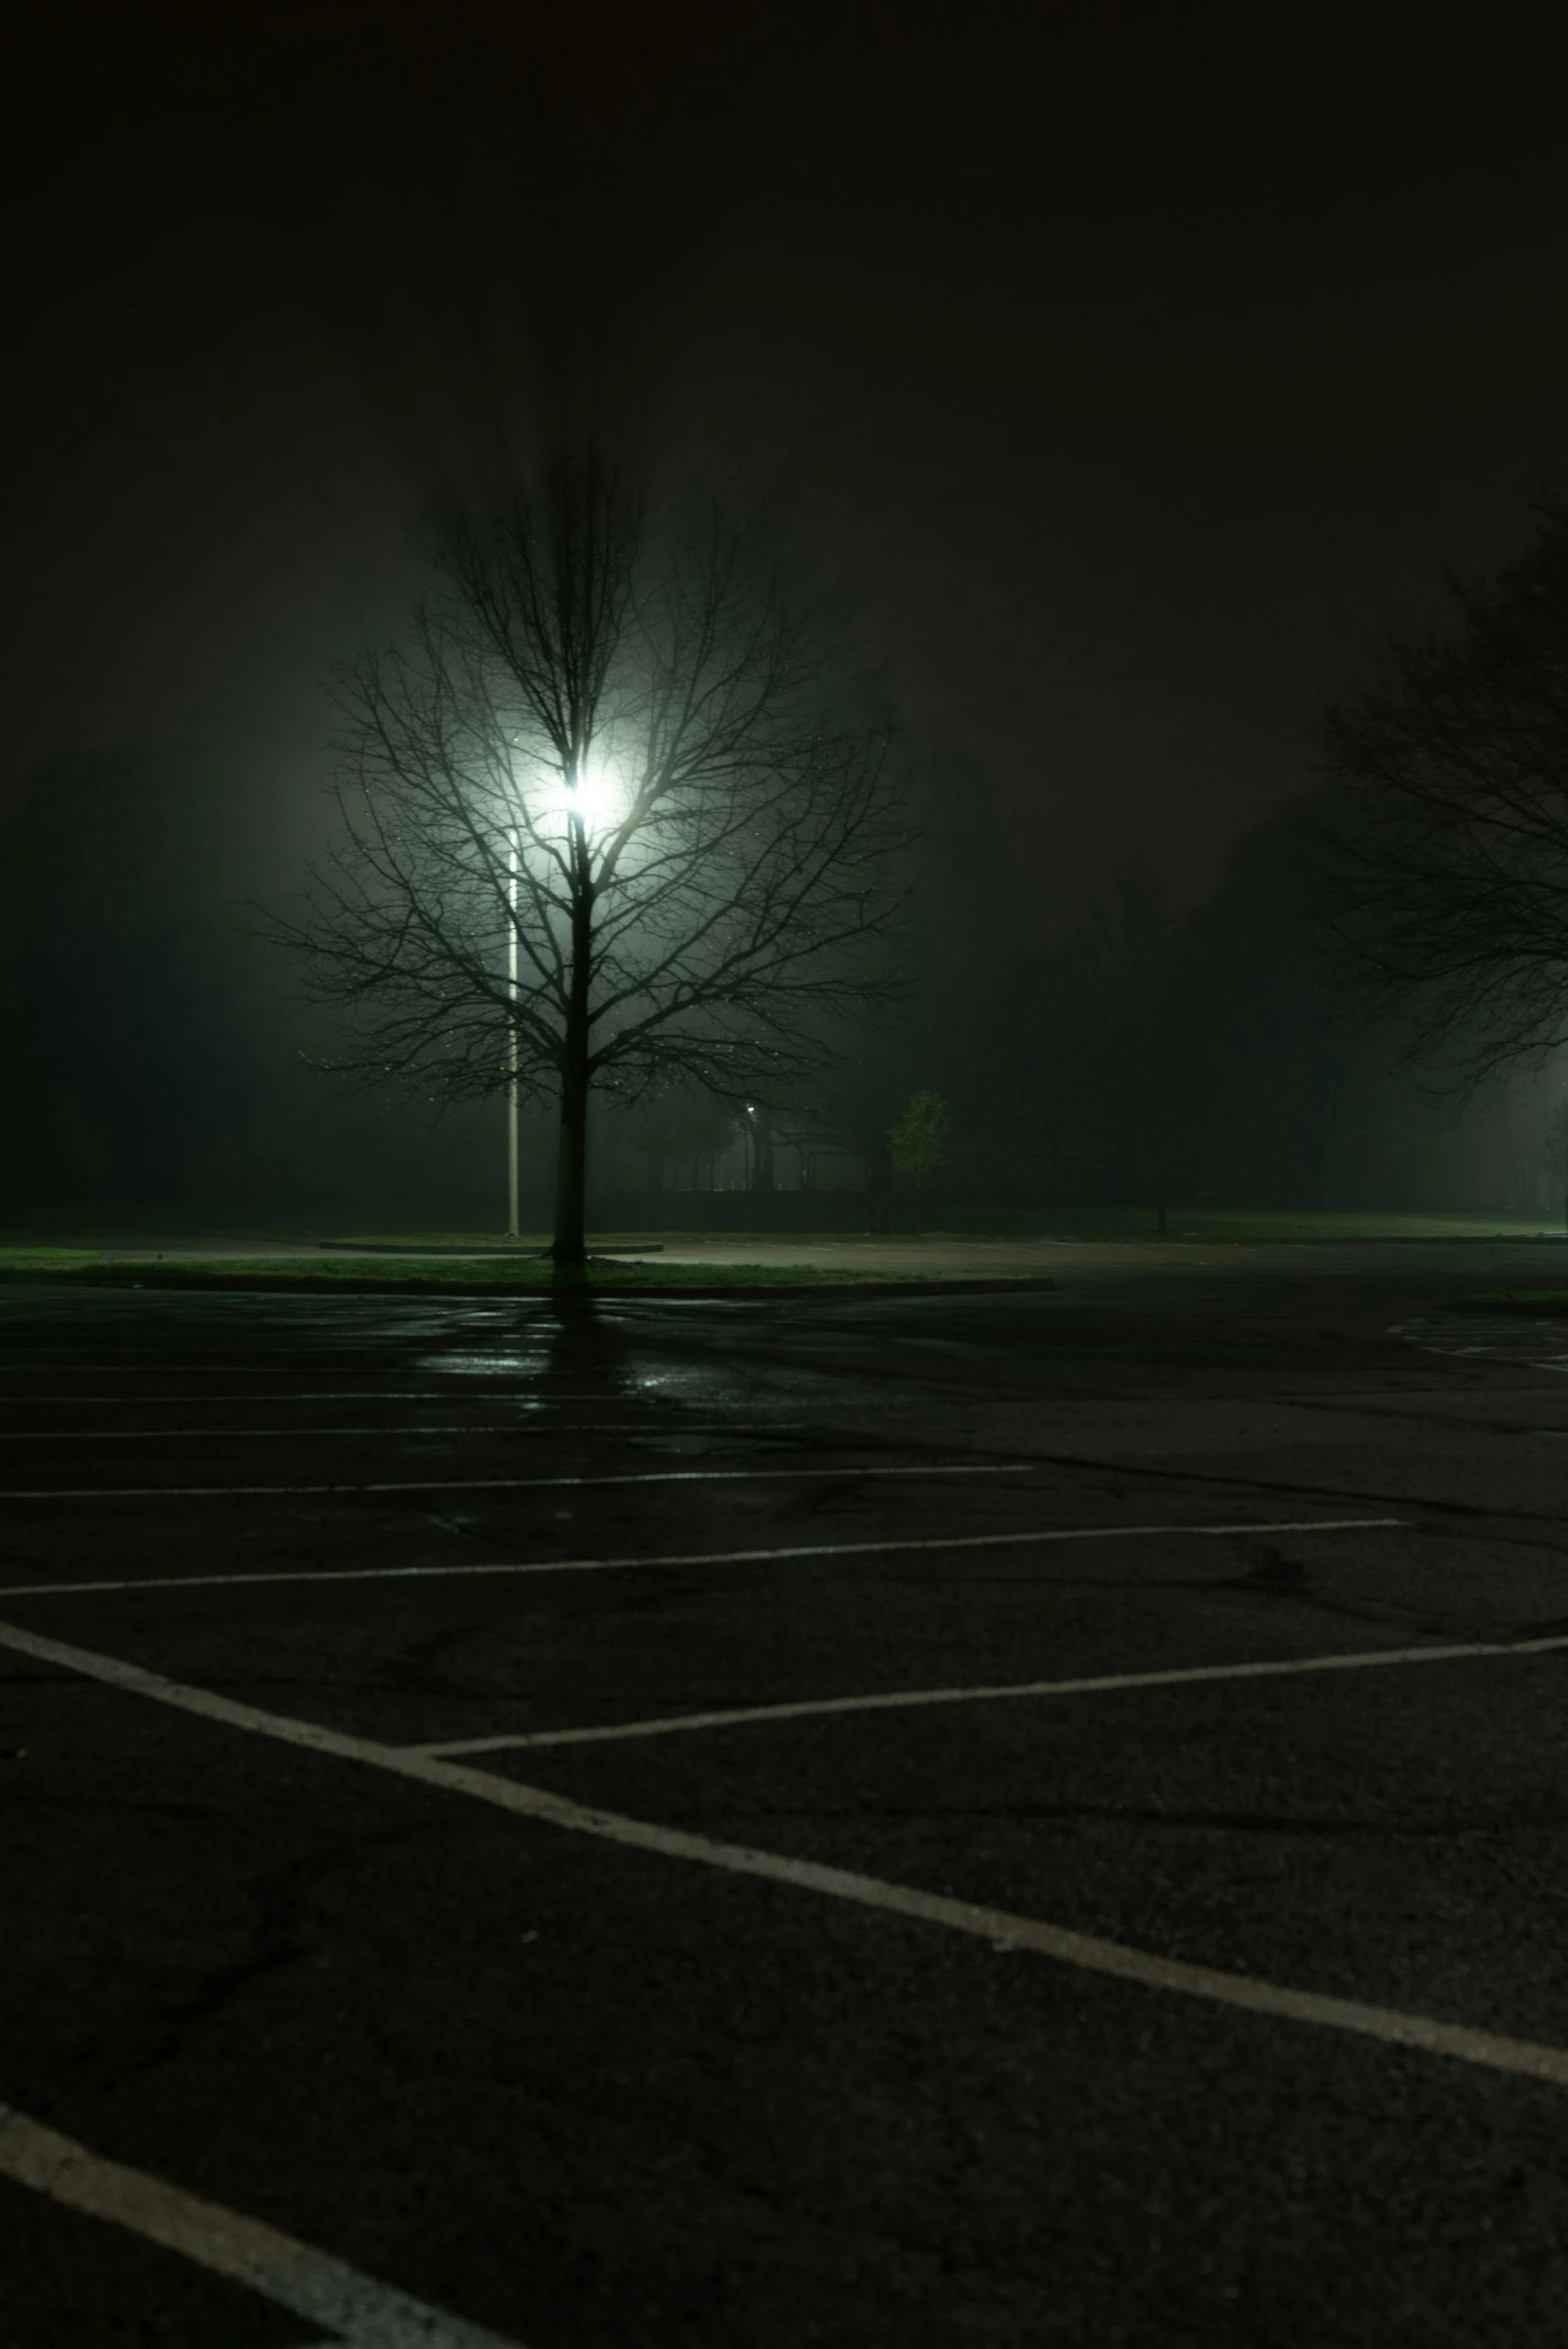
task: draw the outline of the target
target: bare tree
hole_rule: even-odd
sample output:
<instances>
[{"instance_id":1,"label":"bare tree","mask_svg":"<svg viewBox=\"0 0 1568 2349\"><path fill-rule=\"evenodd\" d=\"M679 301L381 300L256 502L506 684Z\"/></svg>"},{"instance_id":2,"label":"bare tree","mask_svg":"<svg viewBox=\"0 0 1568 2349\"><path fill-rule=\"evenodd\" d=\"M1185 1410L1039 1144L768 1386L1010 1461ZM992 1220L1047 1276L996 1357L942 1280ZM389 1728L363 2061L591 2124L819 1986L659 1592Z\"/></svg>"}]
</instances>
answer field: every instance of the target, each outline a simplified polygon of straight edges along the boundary
<instances>
[{"instance_id":1,"label":"bare tree","mask_svg":"<svg viewBox=\"0 0 1568 2349\"><path fill-rule=\"evenodd\" d=\"M1400 1016L1418 1047L1449 1043L1467 1073L1477 1074L1568 1039L1568 503L1543 504L1535 543L1522 559L1489 581L1449 580L1455 619L1446 631L1386 640L1371 681L1329 710L1321 729L1322 763L1345 797L1333 827L1344 860L1333 926L1354 985L1371 1011Z\"/></svg>"},{"instance_id":2,"label":"bare tree","mask_svg":"<svg viewBox=\"0 0 1568 2349\"><path fill-rule=\"evenodd\" d=\"M561 459L493 521L464 520L445 541L439 581L402 643L370 649L335 681L341 717L337 834L328 861L309 876L305 917L274 928L303 957L313 995L349 1014L350 1047L333 1065L368 1084L402 1083L441 1101L518 1089L560 1103L555 1258L584 1261L586 1109L595 1086L626 1100L692 1081L728 1101L779 1101L827 1056L830 1022L891 988L882 946L902 899L903 820L886 725L860 711L820 620L763 534L709 506L655 522L625 474L591 454Z\"/></svg>"},{"instance_id":3,"label":"bare tree","mask_svg":"<svg viewBox=\"0 0 1568 2349\"><path fill-rule=\"evenodd\" d=\"M887 1136L893 1167L914 1182L918 1201L923 1195L924 1176L947 1163L947 1146L952 1134L953 1121L949 1106L940 1093L928 1088L917 1088L909 1097Z\"/></svg>"},{"instance_id":4,"label":"bare tree","mask_svg":"<svg viewBox=\"0 0 1568 2349\"><path fill-rule=\"evenodd\" d=\"M1559 1096L1549 1109L1542 1131L1542 1154L1549 1172L1553 1177L1559 1200L1564 1203L1565 1229L1568 1229L1568 1098Z\"/></svg>"},{"instance_id":5,"label":"bare tree","mask_svg":"<svg viewBox=\"0 0 1568 2349\"><path fill-rule=\"evenodd\" d=\"M1090 1085L1102 1130L1115 1147L1119 1190L1125 1202L1142 1183L1153 1193L1157 1234L1167 1234L1174 1187L1182 1172L1195 1111L1182 937L1157 893L1125 875L1090 936L1092 982L1087 1023L1093 1062Z\"/></svg>"},{"instance_id":6,"label":"bare tree","mask_svg":"<svg viewBox=\"0 0 1568 2349\"><path fill-rule=\"evenodd\" d=\"M683 1163L695 1168L704 1157L715 1155L727 1147L733 1136L735 1121L730 1105L711 1094L685 1087L644 1095L619 1127L623 1139L646 1160L648 1194L656 1196L664 1193L668 1166Z\"/></svg>"}]
</instances>

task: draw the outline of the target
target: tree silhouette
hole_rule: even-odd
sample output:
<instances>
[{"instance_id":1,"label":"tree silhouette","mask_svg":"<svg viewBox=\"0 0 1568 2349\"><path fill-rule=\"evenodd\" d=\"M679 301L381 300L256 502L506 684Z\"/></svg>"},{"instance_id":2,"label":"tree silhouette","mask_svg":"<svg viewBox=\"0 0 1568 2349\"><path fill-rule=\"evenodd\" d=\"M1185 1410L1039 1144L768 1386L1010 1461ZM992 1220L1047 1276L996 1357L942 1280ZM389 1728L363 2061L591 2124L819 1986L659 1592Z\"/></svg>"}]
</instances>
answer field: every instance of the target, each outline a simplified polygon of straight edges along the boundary
<instances>
[{"instance_id":1,"label":"tree silhouette","mask_svg":"<svg viewBox=\"0 0 1568 2349\"><path fill-rule=\"evenodd\" d=\"M1522 558L1489 581L1448 580L1454 615L1447 630L1384 641L1371 681L1330 708L1320 727L1323 767L1347 795L1336 831L1344 861L1334 922L1346 974L1372 1010L1399 1014L1418 1046L1447 1043L1473 1075L1568 1039L1568 503L1552 501L1539 508L1536 542Z\"/></svg>"},{"instance_id":2,"label":"tree silhouette","mask_svg":"<svg viewBox=\"0 0 1568 2349\"><path fill-rule=\"evenodd\" d=\"M918 1089L912 1092L900 1115L888 1132L888 1144L894 1169L915 1181L917 1198L922 1194L925 1175L946 1163L947 1145L952 1129L951 1115L943 1096L931 1089Z\"/></svg>"},{"instance_id":3,"label":"tree silhouette","mask_svg":"<svg viewBox=\"0 0 1568 2349\"><path fill-rule=\"evenodd\" d=\"M347 1044L331 1065L359 1083L408 1085L439 1101L516 1090L560 1104L555 1259L581 1265L585 1255L586 1108L594 1087L627 1101L686 1082L732 1102L781 1100L829 1055L832 1021L891 990L883 944L903 897L900 851L907 837L885 723L862 712L824 622L766 532L704 504L654 519L627 474L592 453L561 458L493 520L462 519L445 538L438 581L399 643L372 647L334 680L341 725L336 836L327 861L308 876L304 917L272 927L302 958L310 992L346 1014Z\"/></svg>"}]
</instances>

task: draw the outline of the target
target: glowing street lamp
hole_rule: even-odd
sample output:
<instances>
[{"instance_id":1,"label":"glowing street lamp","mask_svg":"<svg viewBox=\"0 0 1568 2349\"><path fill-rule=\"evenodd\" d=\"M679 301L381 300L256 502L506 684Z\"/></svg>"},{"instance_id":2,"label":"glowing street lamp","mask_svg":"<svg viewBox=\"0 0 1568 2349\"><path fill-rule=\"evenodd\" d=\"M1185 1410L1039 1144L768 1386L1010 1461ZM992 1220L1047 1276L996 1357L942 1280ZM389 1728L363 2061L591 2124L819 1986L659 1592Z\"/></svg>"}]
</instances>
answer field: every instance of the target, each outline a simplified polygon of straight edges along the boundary
<instances>
[{"instance_id":1,"label":"glowing street lamp","mask_svg":"<svg viewBox=\"0 0 1568 2349\"><path fill-rule=\"evenodd\" d=\"M519 1107L518 1044L515 1017L508 1024L507 1049L507 1238L520 1238L519 1167ZM508 924L507 947L509 1000L516 1006L519 979L517 922L519 857L516 829L510 833L508 866Z\"/></svg>"},{"instance_id":2,"label":"glowing street lamp","mask_svg":"<svg viewBox=\"0 0 1568 2349\"><path fill-rule=\"evenodd\" d=\"M612 766L602 762L580 767L572 780L555 776L546 787L540 802L544 811L565 821L578 818L589 837L613 827L626 814L627 794L623 782Z\"/></svg>"}]
</instances>

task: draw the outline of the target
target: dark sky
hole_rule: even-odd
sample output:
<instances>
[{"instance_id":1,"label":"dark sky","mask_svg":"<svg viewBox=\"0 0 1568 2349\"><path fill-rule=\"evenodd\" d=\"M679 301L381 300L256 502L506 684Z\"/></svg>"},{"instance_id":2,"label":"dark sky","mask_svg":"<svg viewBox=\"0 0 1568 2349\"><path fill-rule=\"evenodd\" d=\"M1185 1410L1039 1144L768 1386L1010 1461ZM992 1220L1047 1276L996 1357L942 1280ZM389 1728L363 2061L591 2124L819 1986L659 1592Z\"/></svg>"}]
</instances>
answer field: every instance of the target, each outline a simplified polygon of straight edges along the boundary
<instances>
[{"instance_id":1,"label":"dark sky","mask_svg":"<svg viewBox=\"0 0 1568 2349\"><path fill-rule=\"evenodd\" d=\"M1229 841L1306 778L1298 729L1380 626L1429 612L1444 562L1489 566L1521 544L1533 495L1568 484L1568 173L1549 11L1189 5L581 10L316 5L262 12L53 11L13 55L4 152L16 352L0 391L8 502L2 813L66 750L168 747L210 779L206 826L241 878L273 886L297 858L322 770L321 669L406 597L433 504L502 460L509 431L606 407L669 470L791 476L808 533L865 597L867 636L911 718L933 785L974 806L977 844L1059 909L1134 871L1188 900L1211 882Z\"/></svg>"}]
</instances>

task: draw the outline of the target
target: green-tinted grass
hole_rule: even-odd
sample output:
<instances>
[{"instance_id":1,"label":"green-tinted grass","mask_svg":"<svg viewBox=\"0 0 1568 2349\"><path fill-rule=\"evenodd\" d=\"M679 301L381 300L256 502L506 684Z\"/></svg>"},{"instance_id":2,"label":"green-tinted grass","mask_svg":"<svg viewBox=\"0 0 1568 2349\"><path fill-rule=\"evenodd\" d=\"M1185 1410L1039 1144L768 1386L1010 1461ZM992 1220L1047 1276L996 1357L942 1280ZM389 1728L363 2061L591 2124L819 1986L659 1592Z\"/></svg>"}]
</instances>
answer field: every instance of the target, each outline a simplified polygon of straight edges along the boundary
<instances>
[{"instance_id":1,"label":"green-tinted grass","mask_svg":"<svg viewBox=\"0 0 1568 2349\"><path fill-rule=\"evenodd\" d=\"M325 1241L323 1245L354 1250L418 1250L428 1248L456 1248L471 1249L479 1254L508 1251L514 1253L548 1246L552 1237L548 1230L511 1238L493 1233L433 1232L372 1235L354 1234Z\"/></svg>"},{"instance_id":2,"label":"green-tinted grass","mask_svg":"<svg viewBox=\"0 0 1568 2349\"><path fill-rule=\"evenodd\" d=\"M1479 1239L1561 1237L1561 1224L1546 1216L1458 1212L1438 1213L1370 1209L1318 1210L1240 1209L1214 1206L1169 1208L1165 1238L1214 1242ZM1154 1207L957 1211L935 1202L917 1228L911 1202L899 1202L890 1238L896 1242L1059 1240L1146 1240L1159 1237ZM847 1228L643 1229L633 1226L595 1234L590 1246L678 1246L700 1241L736 1244L868 1243L872 1235ZM546 1246L549 1235L541 1232L508 1244L494 1233L408 1233L345 1236L350 1248L470 1247L478 1251Z\"/></svg>"},{"instance_id":3,"label":"green-tinted grass","mask_svg":"<svg viewBox=\"0 0 1568 2349\"><path fill-rule=\"evenodd\" d=\"M552 1292L566 1286L648 1290L842 1287L937 1282L962 1277L914 1268L881 1269L673 1264L597 1261L576 1277L543 1260L377 1258L372 1267L362 1258L146 1260L62 1250L0 1250L0 1282L180 1289L467 1291L520 1294Z\"/></svg>"},{"instance_id":4,"label":"green-tinted grass","mask_svg":"<svg viewBox=\"0 0 1568 2349\"><path fill-rule=\"evenodd\" d=\"M1169 1209L1165 1238L1218 1242L1381 1241L1513 1239L1560 1236L1558 1228L1544 1217L1501 1214L1430 1213L1384 1210L1255 1210L1209 1207ZM1038 1216L1031 1228L1036 1237L1063 1239L1148 1239L1158 1237L1155 1211L1117 1210Z\"/></svg>"},{"instance_id":5,"label":"green-tinted grass","mask_svg":"<svg viewBox=\"0 0 1568 2349\"><path fill-rule=\"evenodd\" d=\"M7 1272L14 1268L23 1272L37 1269L67 1269L100 1260L100 1252L85 1249L0 1247L0 1268Z\"/></svg>"}]
</instances>

